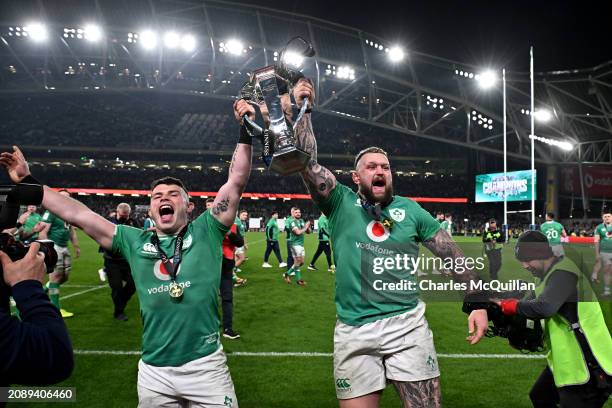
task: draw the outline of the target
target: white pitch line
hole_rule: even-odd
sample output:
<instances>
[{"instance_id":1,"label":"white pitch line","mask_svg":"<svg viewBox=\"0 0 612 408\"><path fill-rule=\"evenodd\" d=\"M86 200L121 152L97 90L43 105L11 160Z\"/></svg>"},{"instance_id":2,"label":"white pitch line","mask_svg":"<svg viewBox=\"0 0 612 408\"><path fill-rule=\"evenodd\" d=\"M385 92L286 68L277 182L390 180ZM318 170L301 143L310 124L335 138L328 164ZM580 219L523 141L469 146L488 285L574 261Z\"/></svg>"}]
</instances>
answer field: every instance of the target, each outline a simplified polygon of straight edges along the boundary
<instances>
[{"instance_id":1,"label":"white pitch line","mask_svg":"<svg viewBox=\"0 0 612 408\"><path fill-rule=\"evenodd\" d=\"M61 287L64 288L92 288L100 286L101 285L89 285L71 284L62 284Z\"/></svg>"},{"instance_id":2,"label":"white pitch line","mask_svg":"<svg viewBox=\"0 0 612 408\"><path fill-rule=\"evenodd\" d=\"M546 356L542 354L455 354L446 354L442 353L437 355L440 358L463 359L541 359ZM233 356L272 357L332 357L333 353L311 352L231 352L226 354L231 357ZM74 350L74 354L79 355L140 355L141 351L126 351L104 350Z\"/></svg>"},{"instance_id":3,"label":"white pitch line","mask_svg":"<svg viewBox=\"0 0 612 408\"><path fill-rule=\"evenodd\" d=\"M71 294L61 297L60 296L60 300L63 300L71 298L83 294L97 290L108 287L106 286L108 285L101 285L85 290L81 291Z\"/></svg>"}]
</instances>

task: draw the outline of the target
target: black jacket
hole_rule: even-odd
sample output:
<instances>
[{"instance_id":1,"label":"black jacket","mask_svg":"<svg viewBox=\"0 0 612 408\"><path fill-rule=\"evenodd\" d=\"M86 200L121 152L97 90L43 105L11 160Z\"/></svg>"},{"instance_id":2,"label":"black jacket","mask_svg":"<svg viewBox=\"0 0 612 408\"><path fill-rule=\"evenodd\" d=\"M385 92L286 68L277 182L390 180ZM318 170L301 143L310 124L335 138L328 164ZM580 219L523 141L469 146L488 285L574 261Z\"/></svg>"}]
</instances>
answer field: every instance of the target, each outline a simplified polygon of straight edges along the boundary
<instances>
[{"instance_id":1,"label":"black jacket","mask_svg":"<svg viewBox=\"0 0 612 408\"><path fill-rule=\"evenodd\" d=\"M67 379L72 372L74 363L72 345L64 321L56 307L50 302L48 296L44 292L40 282L33 280L27 280L17 283L11 290L11 294L17 305L21 320L11 315L3 299L3 304L0 308L0 387L5 387L12 383L27 385L51 385Z\"/></svg>"}]
</instances>

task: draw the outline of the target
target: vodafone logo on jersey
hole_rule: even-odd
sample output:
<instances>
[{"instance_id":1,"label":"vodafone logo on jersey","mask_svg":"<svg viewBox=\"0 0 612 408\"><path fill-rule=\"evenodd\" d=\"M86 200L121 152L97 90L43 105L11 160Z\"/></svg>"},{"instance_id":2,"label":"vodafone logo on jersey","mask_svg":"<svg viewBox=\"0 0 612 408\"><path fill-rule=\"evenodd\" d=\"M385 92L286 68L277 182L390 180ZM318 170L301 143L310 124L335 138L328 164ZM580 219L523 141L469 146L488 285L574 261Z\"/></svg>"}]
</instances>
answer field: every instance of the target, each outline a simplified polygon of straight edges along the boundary
<instances>
[{"instance_id":1,"label":"vodafone logo on jersey","mask_svg":"<svg viewBox=\"0 0 612 408\"><path fill-rule=\"evenodd\" d=\"M154 275L160 280L165 281L169 281L171 278L165 266L161 260L159 260L155 263L154 268ZM177 271L177 277L180 273L182 265L179 265L179 267ZM169 261L172 263L172 260Z\"/></svg>"},{"instance_id":2,"label":"vodafone logo on jersey","mask_svg":"<svg viewBox=\"0 0 612 408\"><path fill-rule=\"evenodd\" d=\"M389 235L389 231L385 228L381 222L373 220L366 226L366 231L368 238L375 242L382 242L388 239Z\"/></svg>"}]
</instances>

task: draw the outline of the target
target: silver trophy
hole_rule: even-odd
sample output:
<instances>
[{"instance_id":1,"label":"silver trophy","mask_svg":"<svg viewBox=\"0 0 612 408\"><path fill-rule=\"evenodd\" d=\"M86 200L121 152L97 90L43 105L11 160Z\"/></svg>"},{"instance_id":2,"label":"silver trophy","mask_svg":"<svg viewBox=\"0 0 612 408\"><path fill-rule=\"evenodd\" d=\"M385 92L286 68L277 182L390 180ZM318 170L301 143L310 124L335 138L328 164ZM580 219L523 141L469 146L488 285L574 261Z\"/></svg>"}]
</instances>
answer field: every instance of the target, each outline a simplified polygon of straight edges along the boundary
<instances>
[{"instance_id":1,"label":"silver trophy","mask_svg":"<svg viewBox=\"0 0 612 408\"><path fill-rule=\"evenodd\" d=\"M254 71L249 82L244 85L240 93L240 98L260 104L264 102L268 110L270 122L267 127L259 126L245 115L244 119L245 125L252 136L261 138L263 146L262 158L268 168L282 175L290 175L301 171L306 167L310 159L310 154L298 147L292 124L288 121L283 110L281 99L303 75L287 68L281 60L279 64L265 67ZM308 101L304 100L295 124L299 122L308 107ZM302 39L310 47L303 55L311 56L315 54L311 46Z\"/></svg>"}]
</instances>

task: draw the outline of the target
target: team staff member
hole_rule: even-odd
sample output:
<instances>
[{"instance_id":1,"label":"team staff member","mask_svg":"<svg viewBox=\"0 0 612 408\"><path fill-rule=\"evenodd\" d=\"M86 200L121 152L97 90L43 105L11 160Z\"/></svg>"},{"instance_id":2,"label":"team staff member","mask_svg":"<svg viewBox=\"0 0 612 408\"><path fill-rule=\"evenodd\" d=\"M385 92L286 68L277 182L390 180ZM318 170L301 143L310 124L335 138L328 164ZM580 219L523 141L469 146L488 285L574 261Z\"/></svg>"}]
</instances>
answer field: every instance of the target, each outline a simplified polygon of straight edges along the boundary
<instances>
[{"instance_id":1,"label":"team staff member","mask_svg":"<svg viewBox=\"0 0 612 408\"><path fill-rule=\"evenodd\" d=\"M546 236L539 231L527 231L519 237L515 254L521 265L541 281L538 287L523 300L511 299L497 301L505 315L519 315L531 319L542 319L546 343L548 350L547 358L548 364L534 385L530 393L530 398L535 408L553 407L594 408L603 406L612 392L612 339L606 325L599 302L595 298L588 281L574 263L565 257L561 258L556 256L550 247Z\"/></svg>"},{"instance_id":2,"label":"team staff member","mask_svg":"<svg viewBox=\"0 0 612 408\"><path fill-rule=\"evenodd\" d=\"M489 264L490 280L498 280L498 273L502 264L502 245L505 241L504 234L497 227L496 220L492 218L489 222L489 227L485 229L482 239L484 245L485 253L489 260Z\"/></svg>"},{"instance_id":3,"label":"team staff member","mask_svg":"<svg viewBox=\"0 0 612 408\"><path fill-rule=\"evenodd\" d=\"M38 236L42 239L50 239L55 243L54 247L58 255L58 260L53 273L49 274L48 291L51 302L60 310L62 317L67 318L71 317L75 314L62 309L60 303L60 285L64 283L69 279L69 275L71 271L72 258L68 248L68 241L72 243L76 258L80 257L80 248L77 237L75 227L47 209L42 218L42 221L45 225ZM59 191L59 194L69 198L69 192L64 189Z\"/></svg>"},{"instance_id":4,"label":"team staff member","mask_svg":"<svg viewBox=\"0 0 612 408\"><path fill-rule=\"evenodd\" d=\"M333 272L335 271L335 267L332 260L332 253L330 245L329 236L329 224L327 218L322 212L318 221L318 236L319 240L318 247L313 258L308 267L309 270L317 270L315 265L318 258L322 253L325 253L328 265L328 271Z\"/></svg>"},{"instance_id":5,"label":"team staff member","mask_svg":"<svg viewBox=\"0 0 612 408\"><path fill-rule=\"evenodd\" d=\"M336 258L336 310L338 318L334 336L334 373L337 397L341 408L378 408L381 393L388 380L394 384L405 407L440 407L441 397L438 366L432 335L424 315L425 307L417 292L396 296L373 293L375 288L364 281L373 264L362 265L362 259L367 261L381 252L417 257L419 240L436 255L446 259L464 256L446 232L440 230L440 224L415 202L403 197L393 195L392 174L387 154L380 148L363 149L356 157L352 179L357 188L357 192L339 183L332 172L317 162L317 149L310 114L306 112L294 128L299 147L311 154L310 162L301 174L314 202L329 219L329 228ZM488 324L486 310L476 310L469 316L470 343L476 343L483 336ZM314 91L311 81L300 78L294 89L293 94L298 108L306 97L311 104L314 100ZM453 279L467 284L477 278L471 269L455 275ZM371 288L365 297L362 292Z\"/></svg>"},{"instance_id":6,"label":"team staff member","mask_svg":"<svg viewBox=\"0 0 612 408\"><path fill-rule=\"evenodd\" d=\"M102 249L104 261L104 268L111 291L111 295L114 306L114 310L113 317L120 322L129 320L125 313L125 309L129 301L136 291L135 284L131 273L130 266L124 257L111 251ZM116 209L114 217L109 217L109 221L117 225L125 225L133 227L136 226L131 218L130 220L131 208L128 203L119 203Z\"/></svg>"},{"instance_id":7,"label":"team staff member","mask_svg":"<svg viewBox=\"0 0 612 408\"><path fill-rule=\"evenodd\" d=\"M554 220L554 213L548 212L546 215L546 221L540 225L540 229L543 234L547 237L550 245L555 256L560 257L564 256L564 251L563 246L561 242L561 237L566 237L567 234L562 224Z\"/></svg>"},{"instance_id":8,"label":"team staff member","mask_svg":"<svg viewBox=\"0 0 612 408\"><path fill-rule=\"evenodd\" d=\"M155 181L152 185L150 203L152 215L156 223L156 233L119 225L114 225L79 202L45 187L44 191L43 206L72 224L81 228L105 249L114 249L123 255L131 266L139 298L143 323L142 353L138 375L139 407L197 405L209 407L238 407L234 388L220 341L219 331L218 300L222 254L221 243L233 221L251 170L252 140L243 127L230 166L227 182L219 189L212 208L190 223L189 218L191 208L187 192L179 180L169 177ZM18 183L30 175L26 160L15 146L12 153L5 152L0 155L0 164L7 168L13 182ZM255 109L244 100L234 102L234 115L239 121L245 113L254 118Z\"/></svg>"},{"instance_id":9,"label":"team staff member","mask_svg":"<svg viewBox=\"0 0 612 408\"><path fill-rule=\"evenodd\" d=\"M278 240L279 234L279 228L277 222L278 216L278 212L274 211L271 215L271 217L267 223L265 231L266 235L266 248L264 256L264 261L262 265L263 268L269 268L273 267L268 262L270 254L273 251L279 263L279 267L281 268L286 266L286 263L282 261Z\"/></svg>"}]
</instances>

